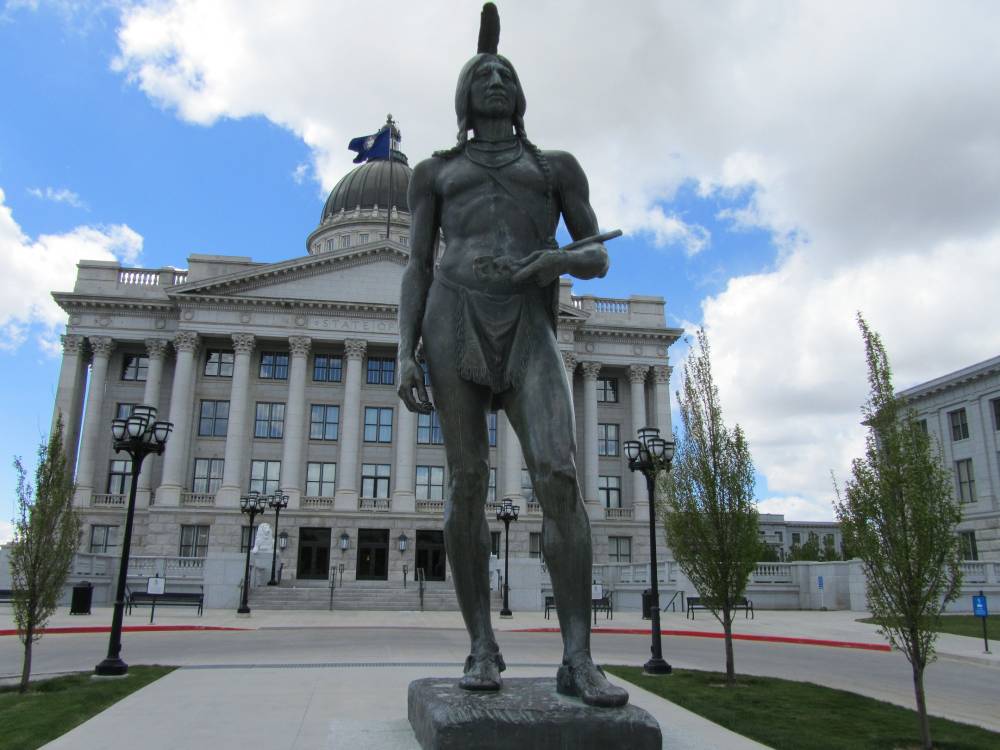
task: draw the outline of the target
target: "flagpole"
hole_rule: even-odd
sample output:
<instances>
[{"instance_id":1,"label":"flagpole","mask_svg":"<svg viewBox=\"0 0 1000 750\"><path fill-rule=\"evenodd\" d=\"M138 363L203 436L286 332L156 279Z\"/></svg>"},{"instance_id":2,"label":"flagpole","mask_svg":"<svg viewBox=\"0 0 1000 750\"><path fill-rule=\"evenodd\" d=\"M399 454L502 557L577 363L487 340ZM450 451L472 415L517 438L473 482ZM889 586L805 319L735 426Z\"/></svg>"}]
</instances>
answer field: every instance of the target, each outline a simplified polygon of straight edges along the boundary
<instances>
[{"instance_id":1,"label":"flagpole","mask_svg":"<svg viewBox=\"0 0 1000 750\"><path fill-rule=\"evenodd\" d=\"M387 116L387 126L389 130L389 174L388 197L387 213L386 236L387 242L390 238L391 215L393 194L393 120L390 112Z\"/></svg>"}]
</instances>

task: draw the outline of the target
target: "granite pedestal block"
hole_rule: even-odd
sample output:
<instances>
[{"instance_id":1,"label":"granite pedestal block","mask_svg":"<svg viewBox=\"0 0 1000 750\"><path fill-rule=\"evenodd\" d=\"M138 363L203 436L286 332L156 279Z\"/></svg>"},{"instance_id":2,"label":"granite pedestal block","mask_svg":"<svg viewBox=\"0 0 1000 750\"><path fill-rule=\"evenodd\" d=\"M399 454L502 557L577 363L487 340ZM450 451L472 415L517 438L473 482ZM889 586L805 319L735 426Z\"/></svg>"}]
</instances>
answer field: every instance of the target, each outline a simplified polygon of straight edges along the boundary
<instances>
[{"instance_id":1,"label":"granite pedestal block","mask_svg":"<svg viewBox=\"0 0 1000 750\"><path fill-rule=\"evenodd\" d=\"M619 748L634 750L661 750L662 738L658 723L647 711L632 705L616 708L598 708L585 705L581 700L557 693L555 679L531 678L505 678L500 692L475 692L458 688L458 678L424 678L410 683L408 694L408 714L410 723L423 750L486 750L579 750Z\"/></svg>"}]
</instances>

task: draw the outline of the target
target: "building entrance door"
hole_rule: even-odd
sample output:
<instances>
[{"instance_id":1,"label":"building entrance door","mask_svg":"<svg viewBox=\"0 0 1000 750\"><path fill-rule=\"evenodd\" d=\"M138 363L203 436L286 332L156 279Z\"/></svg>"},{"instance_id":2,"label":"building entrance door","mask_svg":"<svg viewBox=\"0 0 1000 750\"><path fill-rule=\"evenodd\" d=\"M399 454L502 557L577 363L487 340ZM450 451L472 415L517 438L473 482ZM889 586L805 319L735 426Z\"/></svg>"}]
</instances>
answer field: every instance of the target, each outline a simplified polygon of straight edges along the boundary
<instances>
[{"instance_id":1,"label":"building entrance door","mask_svg":"<svg viewBox=\"0 0 1000 750\"><path fill-rule=\"evenodd\" d=\"M416 537L415 559L417 569L423 568L426 580L435 581L444 581L446 577L446 558L443 531L439 530L417 530Z\"/></svg>"},{"instance_id":2,"label":"building entrance door","mask_svg":"<svg viewBox=\"0 0 1000 750\"><path fill-rule=\"evenodd\" d=\"M356 576L357 580L388 580L388 563L389 529L358 529L358 550Z\"/></svg>"},{"instance_id":3,"label":"building entrance door","mask_svg":"<svg viewBox=\"0 0 1000 750\"><path fill-rule=\"evenodd\" d=\"M297 578L311 580L328 580L329 571L331 536L331 528L299 528L299 536Z\"/></svg>"}]
</instances>

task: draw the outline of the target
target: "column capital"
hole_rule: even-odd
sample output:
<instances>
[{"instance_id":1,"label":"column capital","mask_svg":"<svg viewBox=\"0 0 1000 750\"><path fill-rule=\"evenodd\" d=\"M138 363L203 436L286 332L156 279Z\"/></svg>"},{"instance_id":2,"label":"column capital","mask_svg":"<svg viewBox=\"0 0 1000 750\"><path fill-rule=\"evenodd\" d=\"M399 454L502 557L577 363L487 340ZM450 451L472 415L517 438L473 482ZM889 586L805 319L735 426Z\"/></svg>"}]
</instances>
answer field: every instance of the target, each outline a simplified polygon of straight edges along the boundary
<instances>
[{"instance_id":1,"label":"column capital","mask_svg":"<svg viewBox=\"0 0 1000 750\"><path fill-rule=\"evenodd\" d=\"M164 359L166 355L169 343L168 339L158 338L149 338L144 341L149 359Z\"/></svg>"},{"instance_id":2,"label":"column capital","mask_svg":"<svg viewBox=\"0 0 1000 750\"><path fill-rule=\"evenodd\" d=\"M674 367L667 365L655 365L653 368L654 381L659 384L668 383Z\"/></svg>"},{"instance_id":3,"label":"column capital","mask_svg":"<svg viewBox=\"0 0 1000 750\"><path fill-rule=\"evenodd\" d=\"M253 334L245 333L233 333L232 338L235 352L242 354L251 354L255 345L255 337Z\"/></svg>"},{"instance_id":4,"label":"column capital","mask_svg":"<svg viewBox=\"0 0 1000 750\"><path fill-rule=\"evenodd\" d=\"M571 351L561 351L563 362L568 374L572 375L576 369L578 361L576 354Z\"/></svg>"},{"instance_id":5,"label":"column capital","mask_svg":"<svg viewBox=\"0 0 1000 750\"><path fill-rule=\"evenodd\" d=\"M348 360L353 359L363 359L366 353L367 345L367 341L362 339L346 339L344 343L346 356Z\"/></svg>"},{"instance_id":6,"label":"column capital","mask_svg":"<svg viewBox=\"0 0 1000 750\"><path fill-rule=\"evenodd\" d=\"M66 334L61 336L61 340L63 347L64 355L79 355L84 353L85 339L82 335Z\"/></svg>"},{"instance_id":7,"label":"column capital","mask_svg":"<svg viewBox=\"0 0 1000 750\"><path fill-rule=\"evenodd\" d=\"M584 380L596 380L602 366L602 363L590 361L581 363Z\"/></svg>"},{"instance_id":8,"label":"column capital","mask_svg":"<svg viewBox=\"0 0 1000 750\"><path fill-rule=\"evenodd\" d=\"M110 337L96 336L98 337L88 337L88 341L94 354L106 358L110 356L114 349L114 340Z\"/></svg>"},{"instance_id":9,"label":"column capital","mask_svg":"<svg viewBox=\"0 0 1000 750\"><path fill-rule=\"evenodd\" d=\"M631 383L636 384L644 383L650 368L646 365L633 364L629 366L629 379Z\"/></svg>"},{"instance_id":10,"label":"column capital","mask_svg":"<svg viewBox=\"0 0 1000 750\"><path fill-rule=\"evenodd\" d=\"M194 352L197 348L199 343L199 337L197 333L193 331L180 331L175 334L173 342L174 347L176 351Z\"/></svg>"},{"instance_id":11,"label":"column capital","mask_svg":"<svg viewBox=\"0 0 1000 750\"><path fill-rule=\"evenodd\" d=\"M288 340L291 354L299 356L308 356L311 346L311 338L307 336L290 336Z\"/></svg>"}]
</instances>

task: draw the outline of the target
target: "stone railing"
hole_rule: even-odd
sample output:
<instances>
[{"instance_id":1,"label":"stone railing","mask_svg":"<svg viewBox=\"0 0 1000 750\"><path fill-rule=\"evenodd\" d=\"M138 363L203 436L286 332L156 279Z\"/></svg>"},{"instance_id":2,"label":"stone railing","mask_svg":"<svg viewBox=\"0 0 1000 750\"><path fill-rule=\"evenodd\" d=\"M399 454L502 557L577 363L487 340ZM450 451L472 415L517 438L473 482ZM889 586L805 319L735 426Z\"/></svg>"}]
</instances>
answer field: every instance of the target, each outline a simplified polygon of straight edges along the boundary
<instances>
[{"instance_id":1,"label":"stone railing","mask_svg":"<svg viewBox=\"0 0 1000 750\"><path fill-rule=\"evenodd\" d=\"M180 499L181 506L198 507L211 507L215 505L215 493L210 493L181 492Z\"/></svg>"},{"instance_id":2,"label":"stone railing","mask_svg":"<svg viewBox=\"0 0 1000 750\"><path fill-rule=\"evenodd\" d=\"M601 298L589 296L577 297L573 296L572 303L574 308L586 311L593 311L602 313L621 314L629 314L631 310L629 300L616 299L612 298Z\"/></svg>"},{"instance_id":3,"label":"stone railing","mask_svg":"<svg viewBox=\"0 0 1000 750\"><path fill-rule=\"evenodd\" d=\"M387 512L391 510L391 498L359 498L359 511L366 511Z\"/></svg>"},{"instance_id":4,"label":"stone railing","mask_svg":"<svg viewBox=\"0 0 1000 750\"><path fill-rule=\"evenodd\" d=\"M123 494L93 494L91 497L91 505L100 507L101 505L105 507L110 506L114 507L126 505L126 496Z\"/></svg>"},{"instance_id":5,"label":"stone railing","mask_svg":"<svg viewBox=\"0 0 1000 750\"><path fill-rule=\"evenodd\" d=\"M443 500L416 500L415 507L417 512L430 513L443 513L445 504Z\"/></svg>"},{"instance_id":6,"label":"stone railing","mask_svg":"<svg viewBox=\"0 0 1000 750\"><path fill-rule=\"evenodd\" d=\"M201 580L204 575L205 558L191 557L132 556L129 561L128 572L129 577L147 578L156 575L171 579Z\"/></svg>"},{"instance_id":7,"label":"stone railing","mask_svg":"<svg viewBox=\"0 0 1000 750\"><path fill-rule=\"evenodd\" d=\"M526 509L528 513L536 514L541 513L541 505L536 501L529 501L526 505Z\"/></svg>"},{"instance_id":8,"label":"stone railing","mask_svg":"<svg viewBox=\"0 0 1000 750\"><path fill-rule=\"evenodd\" d=\"M788 584L793 582L792 569L791 565L783 563L758 563L751 575L750 582L756 584L770 583L775 584Z\"/></svg>"},{"instance_id":9,"label":"stone railing","mask_svg":"<svg viewBox=\"0 0 1000 750\"><path fill-rule=\"evenodd\" d=\"M611 588L617 585L645 585L650 583L650 563L605 563L603 564L594 564L592 574L595 581ZM658 584L671 583L676 582L676 562L662 562L657 565Z\"/></svg>"},{"instance_id":10,"label":"stone railing","mask_svg":"<svg viewBox=\"0 0 1000 750\"><path fill-rule=\"evenodd\" d=\"M321 510L332 510L334 502L334 496L302 496L300 500L300 507Z\"/></svg>"},{"instance_id":11,"label":"stone railing","mask_svg":"<svg viewBox=\"0 0 1000 750\"><path fill-rule=\"evenodd\" d=\"M984 561L964 561L959 564L962 574L962 581L964 587L970 584L1000 584L1000 562Z\"/></svg>"},{"instance_id":12,"label":"stone railing","mask_svg":"<svg viewBox=\"0 0 1000 750\"><path fill-rule=\"evenodd\" d=\"M102 577L110 576L119 559L118 555L98 553L83 553L79 552L75 554L71 569L72 574L79 576Z\"/></svg>"},{"instance_id":13,"label":"stone railing","mask_svg":"<svg viewBox=\"0 0 1000 750\"><path fill-rule=\"evenodd\" d=\"M605 508L605 518L608 520L631 520L634 515L634 509L631 507L626 507L622 508Z\"/></svg>"},{"instance_id":14,"label":"stone railing","mask_svg":"<svg viewBox=\"0 0 1000 750\"><path fill-rule=\"evenodd\" d=\"M118 274L118 284L122 286L142 286L147 287L175 285L183 283L187 280L188 272L169 268L161 269L120 268Z\"/></svg>"}]
</instances>

